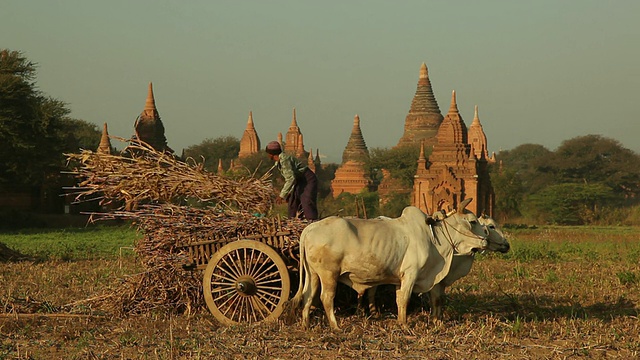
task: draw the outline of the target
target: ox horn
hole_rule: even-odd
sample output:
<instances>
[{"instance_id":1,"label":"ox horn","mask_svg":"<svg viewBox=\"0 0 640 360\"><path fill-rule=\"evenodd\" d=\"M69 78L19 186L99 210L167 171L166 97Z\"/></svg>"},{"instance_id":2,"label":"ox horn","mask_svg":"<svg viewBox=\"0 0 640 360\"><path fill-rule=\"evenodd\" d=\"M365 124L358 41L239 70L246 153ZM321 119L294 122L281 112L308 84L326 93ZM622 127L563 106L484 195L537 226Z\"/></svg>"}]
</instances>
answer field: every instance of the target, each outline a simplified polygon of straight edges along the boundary
<instances>
[{"instance_id":1,"label":"ox horn","mask_svg":"<svg viewBox=\"0 0 640 360\"><path fill-rule=\"evenodd\" d=\"M469 203L471 202L473 198L468 198L462 201L462 202L458 204L458 209L456 209L460 212L464 212L464 210Z\"/></svg>"},{"instance_id":2,"label":"ox horn","mask_svg":"<svg viewBox=\"0 0 640 360\"><path fill-rule=\"evenodd\" d=\"M458 210L454 209L450 211L445 214L445 218L450 216L456 213L457 211Z\"/></svg>"}]
</instances>

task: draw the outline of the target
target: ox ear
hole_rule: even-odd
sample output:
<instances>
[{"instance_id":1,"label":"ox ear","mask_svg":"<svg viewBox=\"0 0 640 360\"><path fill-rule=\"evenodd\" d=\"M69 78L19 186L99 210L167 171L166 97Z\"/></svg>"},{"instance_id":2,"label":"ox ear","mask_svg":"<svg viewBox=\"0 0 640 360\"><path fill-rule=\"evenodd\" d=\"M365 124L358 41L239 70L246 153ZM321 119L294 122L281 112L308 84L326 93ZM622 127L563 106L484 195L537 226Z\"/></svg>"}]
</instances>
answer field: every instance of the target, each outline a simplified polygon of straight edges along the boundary
<instances>
[{"instance_id":1,"label":"ox ear","mask_svg":"<svg viewBox=\"0 0 640 360\"><path fill-rule=\"evenodd\" d=\"M468 198L462 201L462 202L458 204L458 207L457 211L463 214L464 210L473 199L474 198Z\"/></svg>"}]
</instances>

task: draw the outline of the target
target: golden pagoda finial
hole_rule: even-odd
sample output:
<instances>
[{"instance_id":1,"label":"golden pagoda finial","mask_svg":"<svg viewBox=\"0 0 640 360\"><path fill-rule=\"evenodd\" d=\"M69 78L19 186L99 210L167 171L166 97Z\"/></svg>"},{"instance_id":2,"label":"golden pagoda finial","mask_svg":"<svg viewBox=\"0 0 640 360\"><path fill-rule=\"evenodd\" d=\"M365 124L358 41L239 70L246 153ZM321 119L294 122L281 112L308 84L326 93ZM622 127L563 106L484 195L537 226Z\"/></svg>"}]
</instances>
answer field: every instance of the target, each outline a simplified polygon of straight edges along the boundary
<instances>
[{"instance_id":1,"label":"golden pagoda finial","mask_svg":"<svg viewBox=\"0 0 640 360\"><path fill-rule=\"evenodd\" d=\"M153 87L152 82L149 82L148 89L148 94L145 105L145 112L148 110L153 111L157 111L153 92Z\"/></svg>"},{"instance_id":2,"label":"golden pagoda finial","mask_svg":"<svg viewBox=\"0 0 640 360\"><path fill-rule=\"evenodd\" d=\"M458 111L457 103L456 98L456 93L454 89L452 92L451 106L450 104L449 114L450 113L457 113Z\"/></svg>"},{"instance_id":3,"label":"golden pagoda finial","mask_svg":"<svg viewBox=\"0 0 640 360\"><path fill-rule=\"evenodd\" d=\"M425 79L428 78L428 70L426 65L427 64L423 62L421 66L419 78L421 79Z\"/></svg>"}]
</instances>

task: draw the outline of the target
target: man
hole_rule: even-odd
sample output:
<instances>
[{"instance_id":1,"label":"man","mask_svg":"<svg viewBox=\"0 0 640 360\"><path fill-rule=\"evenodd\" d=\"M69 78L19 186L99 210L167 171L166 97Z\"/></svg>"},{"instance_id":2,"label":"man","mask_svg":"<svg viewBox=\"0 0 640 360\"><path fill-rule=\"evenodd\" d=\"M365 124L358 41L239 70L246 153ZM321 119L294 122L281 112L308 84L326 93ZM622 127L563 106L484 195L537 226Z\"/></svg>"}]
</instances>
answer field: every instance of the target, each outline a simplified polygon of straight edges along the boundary
<instances>
[{"instance_id":1,"label":"man","mask_svg":"<svg viewBox=\"0 0 640 360\"><path fill-rule=\"evenodd\" d=\"M294 156L283 153L280 143L276 141L272 141L266 147L266 152L271 160L276 162L278 168L284 178L285 182L279 196L282 199L286 200L288 204L288 216L291 218L297 217L309 220L318 220L317 199L317 191L318 187L316 175L307 166L302 163Z\"/></svg>"}]
</instances>

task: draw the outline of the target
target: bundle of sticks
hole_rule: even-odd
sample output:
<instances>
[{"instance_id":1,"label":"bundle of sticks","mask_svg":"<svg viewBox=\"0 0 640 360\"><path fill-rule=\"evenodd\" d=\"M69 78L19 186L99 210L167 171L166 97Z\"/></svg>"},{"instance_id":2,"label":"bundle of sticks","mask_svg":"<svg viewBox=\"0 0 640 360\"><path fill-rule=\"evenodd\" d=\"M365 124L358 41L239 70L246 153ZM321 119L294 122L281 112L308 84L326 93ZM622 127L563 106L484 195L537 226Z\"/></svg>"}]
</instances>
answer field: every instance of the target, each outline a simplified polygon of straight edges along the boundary
<instances>
[{"instance_id":1,"label":"bundle of sticks","mask_svg":"<svg viewBox=\"0 0 640 360\"><path fill-rule=\"evenodd\" d=\"M274 203L275 192L267 176L256 178L233 179L209 173L194 161L182 161L171 154L157 151L143 143L132 143L119 155L99 153L86 150L78 154L67 154L67 160L78 180L78 186L71 189L77 202L96 200L112 210L105 212L91 214L91 220L123 219L132 221L144 235L135 245L135 250L144 270L137 274L126 277L117 286L106 293L91 299L93 303L117 316L161 311L166 312L189 313L204 306L200 273L186 270L184 266L189 260L183 247L191 242L215 239L227 242L239 239L247 235L259 233L268 226L268 215ZM297 246L297 236L308 223L295 219L284 219L282 226L292 231L291 246Z\"/></svg>"},{"instance_id":2,"label":"bundle of sticks","mask_svg":"<svg viewBox=\"0 0 640 360\"><path fill-rule=\"evenodd\" d=\"M233 179L213 174L204 170L202 166L192 159L182 161L170 153L157 151L143 142L132 142L119 154L108 154L84 150L77 154L66 154L68 166L75 168L71 172L79 181L77 186L69 189L77 202L99 200L102 206L124 203L123 207L127 210L135 209L138 204L148 202L182 203L190 199L201 204L214 204L218 207L264 213L273 207L274 191L269 179L270 173L261 178L250 177L238 179Z\"/></svg>"}]
</instances>

